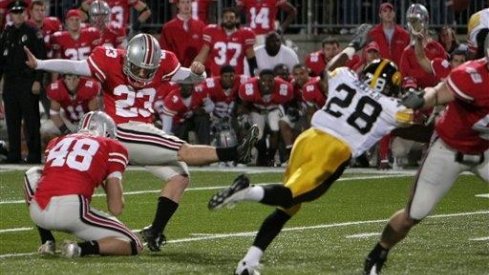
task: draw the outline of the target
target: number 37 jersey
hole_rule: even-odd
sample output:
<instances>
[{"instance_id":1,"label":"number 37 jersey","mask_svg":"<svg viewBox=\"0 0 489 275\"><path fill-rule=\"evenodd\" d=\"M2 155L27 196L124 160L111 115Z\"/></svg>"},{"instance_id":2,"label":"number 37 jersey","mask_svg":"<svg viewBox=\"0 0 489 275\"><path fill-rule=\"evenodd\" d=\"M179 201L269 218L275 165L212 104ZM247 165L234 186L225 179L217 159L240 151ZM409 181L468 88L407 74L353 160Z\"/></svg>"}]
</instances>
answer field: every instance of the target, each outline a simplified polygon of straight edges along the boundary
<instances>
[{"instance_id":1,"label":"number 37 jersey","mask_svg":"<svg viewBox=\"0 0 489 275\"><path fill-rule=\"evenodd\" d=\"M357 75L346 67L342 67L337 69L329 74L328 87L328 95L326 103L322 109L317 111L313 116L311 122L312 127L325 132L343 141L350 146L352 153L352 157L357 157L367 150L388 133L395 128L404 124L412 121L412 110L400 105L399 101L372 90L365 84L359 80Z\"/></svg>"}]
</instances>

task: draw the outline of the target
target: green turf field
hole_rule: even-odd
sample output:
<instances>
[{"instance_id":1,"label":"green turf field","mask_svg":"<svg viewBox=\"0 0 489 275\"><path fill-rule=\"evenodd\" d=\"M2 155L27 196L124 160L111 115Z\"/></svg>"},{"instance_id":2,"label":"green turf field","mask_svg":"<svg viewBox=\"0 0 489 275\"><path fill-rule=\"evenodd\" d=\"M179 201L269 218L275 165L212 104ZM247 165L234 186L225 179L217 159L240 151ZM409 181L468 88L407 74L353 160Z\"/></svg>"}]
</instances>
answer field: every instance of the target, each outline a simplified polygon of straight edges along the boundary
<instances>
[{"instance_id":1,"label":"green turf field","mask_svg":"<svg viewBox=\"0 0 489 275\"><path fill-rule=\"evenodd\" d=\"M238 173L234 172L212 172L198 171L192 172L192 186L186 193L180 207L165 233L169 241L159 254L145 250L139 257L92 257L70 260L57 257L43 259L35 253L40 244L26 207L22 200L22 171L0 172L0 274L232 274L237 263L246 252L260 223L274 209L256 203L241 203L234 208L211 212L207 210L207 202L211 195L221 188L227 186ZM350 170L319 200L304 205L302 211L287 224L285 230L269 248L263 259L262 274L361 274L363 259L378 239L378 235L392 213L405 205L413 177L391 174L366 174L354 173ZM433 214L411 232L407 239L393 250L386 265L385 274L489 274L489 186L474 176L466 175L461 177ZM126 205L124 214L119 218L132 229L137 230L151 223L154 214L160 182L145 171L127 171L124 182ZM282 174L275 172L250 173L253 183L279 182ZM96 196L92 204L102 210L106 209L104 197ZM58 248L64 239L75 239L68 235L57 232Z\"/></svg>"}]
</instances>

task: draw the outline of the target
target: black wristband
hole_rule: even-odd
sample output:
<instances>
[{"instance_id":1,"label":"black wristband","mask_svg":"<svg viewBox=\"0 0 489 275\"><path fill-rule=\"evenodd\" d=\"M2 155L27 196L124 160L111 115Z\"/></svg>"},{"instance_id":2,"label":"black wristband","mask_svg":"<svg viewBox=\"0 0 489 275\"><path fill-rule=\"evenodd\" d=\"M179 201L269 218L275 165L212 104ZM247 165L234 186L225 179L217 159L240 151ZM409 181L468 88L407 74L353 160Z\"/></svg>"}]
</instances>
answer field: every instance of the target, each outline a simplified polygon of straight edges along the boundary
<instances>
[{"instance_id":1,"label":"black wristband","mask_svg":"<svg viewBox=\"0 0 489 275\"><path fill-rule=\"evenodd\" d=\"M67 134L71 132L64 123L63 125L62 125L58 128L61 133L63 134Z\"/></svg>"}]
</instances>

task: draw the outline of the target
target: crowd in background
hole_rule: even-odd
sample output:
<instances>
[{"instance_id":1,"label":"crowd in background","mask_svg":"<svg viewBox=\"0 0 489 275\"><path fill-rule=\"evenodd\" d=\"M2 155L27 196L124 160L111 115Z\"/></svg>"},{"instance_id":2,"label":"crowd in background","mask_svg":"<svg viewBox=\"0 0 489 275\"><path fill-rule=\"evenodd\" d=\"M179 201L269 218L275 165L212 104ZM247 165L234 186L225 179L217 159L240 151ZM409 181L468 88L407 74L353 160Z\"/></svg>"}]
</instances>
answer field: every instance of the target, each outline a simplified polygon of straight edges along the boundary
<instances>
[{"instance_id":1,"label":"crowd in background","mask_svg":"<svg viewBox=\"0 0 489 275\"><path fill-rule=\"evenodd\" d=\"M309 127L310 116L323 106L327 97L323 72L330 59L342 50L339 40L329 36L323 40L320 48L300 59L295 51L284 43L284 34L309 28L303 11L314 7L305 7L304 1L269 0L258 3L254 1L171 0L167 1L115 0L56 1L28 0L22 1L0 0L0 24L2 30L12 24L12 14L22 14L28 25L38 29L45 47L44 57L83 60L98 46L125 48L128 37L146 28L158 27L157 35L162 49L174 52L183 66L188 67L196 60L206 64L208 78L199 84L175 83L161 85L150 109L154 109L154 122L162 129L192 143L212 144L223 147L235 145L245 131L253 124L259 124L260 140L257 145L256 159L252 165L269 166L286 165L295 137ZM487 29L478 27L485 23L477 15L471 22L467 16L444 5L445 1L424 1L428 8L427 17L420 20L436 35L426 32L422 40L412 38L404 24L407 7L403 1L384 2L374 1L346 1L342 7L334 1L319 1L321 8L317 18L324 18L313 26L318 33L330 32L332 28L344 34L356 25L366 22L378 22L370 32L371 42L348 62L348 67L359 73L369 62L379 58L391 59L402 72L402 89L419 89L435 85L453 68L480 54L479 44L487 34ZM85 112L105 108L101 95L103 88L98 81L71 75L45 74L38 80L42 117L37 138L35 126L25 127L28 119L24 116L24 128L19 125L15 131L22 131L27 143L27 149L11 145L21 136L11 133L15 126L9 127L7 145L1 146L7 163L40 163L40 149L50 138L75 131L78 122ZM395 132L381 140L375 150L354 161L354 166L402 169L405 165L417 165L433 129L435 111L419 115L420 135L410 138ZM458 41L456 19L469 21L469 41ZM480 14L489 12L487 1L472 1L470 5L480 7ZM8 121L9 113L0 105L0 116L6 113L8 126L15 124ZM10 80L4 76L3 100ZM2 74L8 75L8 65L2 60ZM1 42L9 41L4 30ZM431 29L431 22L440 27Z\"/></svg>"}]
</instances>

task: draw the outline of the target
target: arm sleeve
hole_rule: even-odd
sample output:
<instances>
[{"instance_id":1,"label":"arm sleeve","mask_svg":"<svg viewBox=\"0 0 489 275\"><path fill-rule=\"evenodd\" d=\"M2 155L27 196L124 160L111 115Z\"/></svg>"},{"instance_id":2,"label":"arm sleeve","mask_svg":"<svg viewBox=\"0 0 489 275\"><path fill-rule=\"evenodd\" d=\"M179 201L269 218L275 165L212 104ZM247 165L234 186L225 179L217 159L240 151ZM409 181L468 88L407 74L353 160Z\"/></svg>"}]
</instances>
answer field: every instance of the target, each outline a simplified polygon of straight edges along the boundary
<instances>
[{"instance_id":1,"label":"arm sleeve","mask_svg":"<svg viewBox=\"0 0 489 275\"><path fill-rule=\"evenodd\" d=\"M188 68L184 67L180 67L175 73L172 77L171 80L172 82L183 83L199 83L203 81L207 76L205 72L201 75L198 75L194 73Z\"/></svg>"},{"instance_id":2,"label":"arm sleeve","mask_svg":"<svg viewBox=\"0 0 489 275\"><path fill-rule=\"evenodd\" d=\"M38 60L37 70L43 70L52 72L56 72L66 74L73 74L83 76L91 76L92 74L88 64L87 60L75 61L77 60L55 59L49 60Z\"/></svg>"},{"instance_id":3,"label":"arm sleeve","mask_svg":"<svg viewBox=\"0 0 489 275\"><path fill-rule=\"evenodd\" d=\"M161 116L162 122L162 129L165 133L170 134L171 134L172 127L173 121L173 117L172 117L168 115L164 114Z\"/></svg>"}]
</instances>

